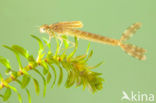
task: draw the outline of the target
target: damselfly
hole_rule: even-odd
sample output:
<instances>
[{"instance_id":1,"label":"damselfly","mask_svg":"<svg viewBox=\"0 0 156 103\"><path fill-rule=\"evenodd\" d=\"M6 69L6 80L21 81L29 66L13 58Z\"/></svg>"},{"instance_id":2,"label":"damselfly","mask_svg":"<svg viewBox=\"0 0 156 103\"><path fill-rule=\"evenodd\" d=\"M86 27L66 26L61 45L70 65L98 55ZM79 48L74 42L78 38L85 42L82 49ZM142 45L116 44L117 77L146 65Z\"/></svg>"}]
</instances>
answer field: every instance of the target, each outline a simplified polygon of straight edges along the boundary
<instances>
[{"instance_id":1,"label":"damselfly","mask_svg":"<svg viewBox=\"0 0 156 103\"><path fill-rule=\"evenodd\" d=\"M92 41L101 43L108 44L115 46L120 46L125 52L134 57L140 60L145 60L146 56L144 55L146 51L144 49L131 44L125 44L124 42L130 38L141 26L141 23L136 23L132 25L127 29L125 31L122 35L120 39L119 40L110 38L108 37L103 36L93 33L91 33L79 30L76 28L82 28L83 26L83 24L79 21L72 21L70 22L60 22L53 24L49 25L45 24L40 27L40 32L43 33L48 33L50 39L55 35L60 36L61 34L69 36L76 36L76 37Z\"/></svg>"}]
</instances>

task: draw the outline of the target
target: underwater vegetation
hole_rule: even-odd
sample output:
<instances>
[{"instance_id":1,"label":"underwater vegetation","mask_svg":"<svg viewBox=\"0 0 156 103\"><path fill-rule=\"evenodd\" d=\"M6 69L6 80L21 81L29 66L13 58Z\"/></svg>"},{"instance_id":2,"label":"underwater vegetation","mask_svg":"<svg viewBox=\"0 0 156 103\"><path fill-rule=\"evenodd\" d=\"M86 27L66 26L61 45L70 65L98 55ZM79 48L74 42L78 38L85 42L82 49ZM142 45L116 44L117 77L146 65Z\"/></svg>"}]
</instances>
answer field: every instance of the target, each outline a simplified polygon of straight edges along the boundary
<instances>
[{"instance_id":1,"label":"underwater vegetation","mask_svg":"<svg viewBox=\"0 0 156 103\"><path fill-rule=\"evenodd\" d=\"M82 85L85 90L86 87L93 93L103 88L102 84L104 80L104 79L100 77L102 73L93 72L92 69L96 68L102 64L102 62L94 66L89 66L87 62L90 59L93 54L93 50L89 51L89 44L85 54L75 56L78 46L78 41L76 37L75 38L75 44L72 52L71 53L67 53L69 45L68 41L64 40L63 39L64 48L61 48L58 39L54 37L55 41L56 41L57 47L55 52L52 52L52 43L45 39L41 39L33 35L32 36L33 38L38 41L39 46L38 55L36 58L33 55L29 54L28 50L18 45L14 45L10 46L4 45L2 46L14 53L17 59L19 67L18 66L18 70L11 67L9 60L1 56L0 57L0 63L3 64L6 69L5 72L8 78L3 78L2 74L0 72L0 91L5 88L4 93L0 92L0 97L4 100L2 101L7 101L13 92L16 92L18 97L19 103L23 103L21 93L18 92L18 88L14 87L10 84L8 83L14 82L18 83L20 85L22 89L26 91L27 95L28 95L29 103L31 103L31 95L27 86L28 86L31 80L34 84L35 90L38 95L40 92L40 84L37 77L36 79L30 72L34 72L38 74L42 78L44 87L43 90L43 96L45 96L46 92L47 85L50 84L52 89L56 83L58 86L62 83L63 79L63 68L67 73L67 79L65 83L65 88L69 88L75 84L77 88L78 87ZM28 64L27 66L22 66L21 56L22 56L27 60ZM38 66L43 68L43 70L38 70ZM58 71L55 69L59 69L59 74L55 71ZM49 50L44 50L47 49ZM53 80L51 79L54 78Z\"/></svg>"}]
</instances>

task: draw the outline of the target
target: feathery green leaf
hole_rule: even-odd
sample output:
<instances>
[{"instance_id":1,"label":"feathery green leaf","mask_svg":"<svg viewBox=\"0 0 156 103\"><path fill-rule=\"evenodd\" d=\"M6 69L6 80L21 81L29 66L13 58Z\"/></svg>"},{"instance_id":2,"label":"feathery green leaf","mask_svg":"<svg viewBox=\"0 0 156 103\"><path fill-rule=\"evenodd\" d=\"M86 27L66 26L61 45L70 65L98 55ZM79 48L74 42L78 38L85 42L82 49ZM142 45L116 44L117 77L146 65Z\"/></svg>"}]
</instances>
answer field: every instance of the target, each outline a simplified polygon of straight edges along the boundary
<instances>
[{"instance_id":1,"label":"feathery green leaf","mask_svg":"<svg viewBox=\"0 0 156 103\"><path fill-rule=\"evenodd\" d=\"M40 38L36 37L38 36L31 35L33 38L37 40L39 44L40 50L42 50L44 46Z\"/></svg>"},{"instance_id":2,"label":"feathery green leaf","mask_svg":"<svg viewBox=\"0 0 156 103\"><path fill-rule=\"evenodd\" d=\"M5 58L1 56L0 57L0 63L2 63L6 68L11 69L11 67L9 61Z\"/></svg>"},{"instance_id":3,"label":"feathery green leaf","mask_svg":"<svg viewBox=\"0 0 156 103\"><path fill-rule=\"evenodd\" d=\"M75 38L75 47L73 51L74 52L70 52L72 53L67 57L69 58L73 57L73 56L75 53L77 49L78 45L78 40L76 36L75 36L74 40Z\"/></svg>"},{"instance_id":4,"label":"feathery green leaf","mask_svg":"<svg viewBox=\"0 0 156 103\"><path fill-rule=\"evenodd\" d=\"M36 93L39 95L40 90L38 81L37 80L33 78L35 89Z\"/></svg>"},{"instance_id":5,"label":"feathery green leaf","mask_svg":"<svg viewBox=\"0 0 156 103\"><path fill-rule=\"evenodd\" d=\"M2 76L0 72L0 82L2 80Z\"/></svg>"},{"instance_id":6,"label":"feathery green leaf","mask_svg":"<svg viewBox=\"0 0 156 103\"><path fill-rule=\"evenodd\" d=\"M50 51L51 49L51 45L48 39L44 38L43 39L43 40L48 47Z\"/></svg>"},{"instance_id":7,"label":"feathery green leaf","mask_svg":"<svg viewBox=\"0 0 156 103\"><path fill-rule=\"evenodd\" d=\"M53 65L49 64L49 65L53 71L54 75L54 80L52 85L51 88L53 88L53 86L54 86L56 82L56 78L57 76L56 71Z\"/></svg>"},{"instance_id":8,"label":"feathery green leaf","mask_svg":"<svg viewBox=\"0 0 156 103\"><path fill-rule=\"evenodd\" d=\"M49 83L51 79L51 77L52 77L50 72L48 72L47 79L47 83Z\"/></svg>"},{"instance_id":9,"label":"feathery green leaf","mask_svg":"<svg viewBox=\"0 0 156 103\"><path fill-rule=\"evenodd\" d=\"M87 59L84 61L86 62L91 58L93 54L93 50L92 49L88 55Z\"/></svg>"},{"instance_id":10,"label":"feathery green leaf","mask_svg":"<svg viewBox=\"0 0 156 103\"><path fill-rule=\"evenodd\" d=\"M31 103L31 96L29 91L26 87L27 96L28 94L28 99L29 103Z\"/></svg>"},{"instance_id":11,"label":"feathery green leaf","mask_svg":"<svg viewBox=\"0 0 156 103\"><path fill-rule=\"evenodd\" d=\"M7 88L5 92L3 97L3 101L7 101L11 95L11 89L9 88Z\"/></svg>"},{"instance_id":12,"label":"feathery green leaf","mask_svg":"<svg viewBox=\"0 0 156 103\"><path fill-rule=\"evenodd\" d=\"M17 90L15 87L8 85L8 87L14 91L16 94L17 92L19 103L22 103L22 99L21 95Z\"/></svg>"},{"instance_id":13,"label":"feathery green leaf","mask_svg":"<svg viewBox=\"0 0 156 103\"><path fill-rule=\"evenodd\" d=\"M60 45L58 40L56 36L54 36L54 38L56 42L57 47L55 52L55 56L57 56L59 52L60 48Z\"/></svg>"},{"instance_id":14,"label":"feathery green leaf","mask_svg":"<svg viewBox=\"0 0 156 103\"><path fill-rule=\"evenodd\" d=\"M44 88L43 95L44 97L46 93L46 89L47 85L45 77L36 69L34 69L35 72L40 75L44 83Z\"/></svg>"},{"instance_id":15,"label":"feathery green leaf","mask_svg":"<svg viewBox=\"0 0 156 103\"><path fill-rule=\"evenodd\" d=\"M22 81L22 88L25 88L29 83L31 79L30 76L26 75L24 75Z\"/></svg>"},{"instance_id":16,"label":"feathery green leaf","mask_svg":"<svg viewBox=\"0 0 156 103\"><path fill-rule=\"evenodd\" d=\"M66 88L70 88L73 84L74 86L75 80L75 76L73 71L69 71L68 76L66 82Z\"/></svg>"},{"instance_id":17,"label":"feathery green leaf","mask_svg":"<svg viewBox=\"0 0 156 103\"><path fill-rule=\"evenodd\" d=\"M43 68L43 74L45 75L49 72L49 68L46 62L42 61L41 64L41 65Z\"/></svg>"},{"instance_id":18,"label":"feathery green leaf","mask_svg":"<svg viewBox=\"0 0 156 103\"><path fill-rule=\"evenodd\" d=\"M29 56L29 54L27 50L22 47L17 45L13 45L12 47L15 51L19 53L26 58L30 57Z\"/></svg>"},{"instance_id":19,"label":"feathery green leaf","mask_svg":"<svg viewBox=\"0 0 156 103\"><path fill-rule=\"evenodd\" d=\"M13 52L16 56L17 60L19 64L20 69L24 68L22 66L22 65L18 52L14 49L6 45L4 45L2 46L8 49Z\"/></svg>"},{"instance_id":20,"label":"feathery green leaf","mask_svg":"<svg viewBox=\"0 0 156 103\"><path fill-rule=\"evenodd\" d=\"M58 86L62 83L63 77L63 71L61 67L59 66L58 66L60 70L59 78L58 82Z\"/></svg>"},{"instance_id":21,"label":"feathery green leaf","mask_svg":"<svg viewBox=\"0 0 156 103\"><path fill-rule=\"evenodd\" d=\"M86 52L87 56L90 48L90 44L89 42Z\"/></svg>"},{"instance_id":22,"label":"feathery green leaf","mask_svg":"<svg viewBox=\"0 0 156 103\"><path fill-rule=\"evenodd\" d=\"M98 63L97 65L90 67L87 68L89 69L94 69L102 65L104 63L102 62Z\"/></svg>"},{"instance_id":23,"label":"feathery green leaf","mask_svg":"<svg viewBox=\"0 0 156 103\"><path fill-rule=\"evenodd\" d=\"M67 39L68 39L66 35L62 35L63 40L65 48L68 48L69 47L69 43Z\"/></svg>"}]
</instances>

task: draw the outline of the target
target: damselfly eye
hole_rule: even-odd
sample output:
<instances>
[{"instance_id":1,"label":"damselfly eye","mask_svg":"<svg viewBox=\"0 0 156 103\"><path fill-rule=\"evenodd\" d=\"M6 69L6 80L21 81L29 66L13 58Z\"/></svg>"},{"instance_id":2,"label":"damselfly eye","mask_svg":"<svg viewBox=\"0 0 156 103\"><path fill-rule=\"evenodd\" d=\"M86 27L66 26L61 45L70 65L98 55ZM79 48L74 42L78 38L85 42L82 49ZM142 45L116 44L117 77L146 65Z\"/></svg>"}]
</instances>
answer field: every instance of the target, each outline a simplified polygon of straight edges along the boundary
<instances>
[{"instance_id":1,"label":"damselfly eye","mask_svg":"<svg viewBox=\"0 0 156 103\"><path fill-rule=\"evenodd\" d=\"M40 28L40 32L43 33L47 32L46 31L46 29L44 28Z\"/></svg>"},{"instance_id":2,"label":"damselfly eye","mask_svg":"<svg viewBox=\"0 0 156 103\"><path fill-rule=\"evenodd\" d=\"M47 26L49 25L45 24L40 27L40 31L41 33L45 33L49 27Z\"/></svg>"}]
</instances>

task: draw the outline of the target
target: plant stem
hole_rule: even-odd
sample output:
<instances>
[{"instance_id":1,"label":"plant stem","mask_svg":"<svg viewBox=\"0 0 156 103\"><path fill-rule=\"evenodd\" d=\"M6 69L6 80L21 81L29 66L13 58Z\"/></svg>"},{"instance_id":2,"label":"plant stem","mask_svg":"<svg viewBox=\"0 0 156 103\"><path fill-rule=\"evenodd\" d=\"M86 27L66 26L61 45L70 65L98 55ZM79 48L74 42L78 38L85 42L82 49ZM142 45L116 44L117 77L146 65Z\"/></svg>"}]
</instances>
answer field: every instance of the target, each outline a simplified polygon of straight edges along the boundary
<instances>
[{"instance_id":1,"label":"plant stem","mask_svg":"<svg viewBox=\"0 0 156 103\"><path fill-rule=\"evenodd\" d=\"M0 90L4 88L6 86L2 83L4 82L8 84L11 82L17 80L15 79L11 76L9 77L2 82L0 84ZM32 68L35 68L41 64L38 63L34 63L38 65L31 65L29 64L23 68L26 72L27 71L34 69ZM16 78L20 77L21 76L25 74L21 72L23 71L18 71L17 73L17 77ZM47 60L47 58L43 59L46 60Z\"/></svg>"}]
</instances>

